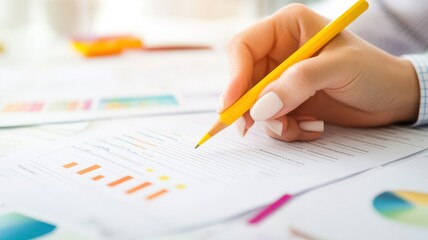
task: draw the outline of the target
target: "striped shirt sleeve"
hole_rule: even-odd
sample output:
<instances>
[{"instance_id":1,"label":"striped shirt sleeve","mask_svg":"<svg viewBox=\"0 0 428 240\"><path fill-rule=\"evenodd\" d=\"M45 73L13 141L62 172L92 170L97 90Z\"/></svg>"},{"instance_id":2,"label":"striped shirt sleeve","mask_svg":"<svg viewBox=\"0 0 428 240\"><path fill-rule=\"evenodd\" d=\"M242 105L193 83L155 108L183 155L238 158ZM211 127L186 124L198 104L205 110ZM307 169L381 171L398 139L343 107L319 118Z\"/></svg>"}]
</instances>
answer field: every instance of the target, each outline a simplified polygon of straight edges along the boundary
<instances>
[{"instance_id":1,"label":"striped shirt sleeve","mask_svg":"<svg viewBox=\"0 0 428 240\"><path fill-rule=\"evenodd\" d=\"M403 56L409 60L410 60L414 67L416 71L418 77L420 89L420 98L419 113L418 118L416 122L413 126L420 126L428 124L428 53L423 54L407 55Z\"/></svg>"}]
</instances>

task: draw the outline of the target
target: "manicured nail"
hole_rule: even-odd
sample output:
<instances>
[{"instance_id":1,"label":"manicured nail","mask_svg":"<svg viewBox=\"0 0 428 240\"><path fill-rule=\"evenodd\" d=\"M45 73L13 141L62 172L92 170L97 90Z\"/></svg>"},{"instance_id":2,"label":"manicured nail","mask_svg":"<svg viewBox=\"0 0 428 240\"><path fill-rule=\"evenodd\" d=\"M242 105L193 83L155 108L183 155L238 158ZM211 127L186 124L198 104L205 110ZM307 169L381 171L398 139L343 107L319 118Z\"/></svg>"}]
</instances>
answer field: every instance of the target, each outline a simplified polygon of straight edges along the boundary
<instances>
[{"instance_id":1,"label":"manicured nail","mask_svg":"<svg viewBox=\"0 0 428 240\"><path fill-rule=\"evenodd\" d=\"M324 121L303 121L299 123L300 128L304 130L304 131L313 132L323 132L324 130Z\"/></svg>"},{"instance_id":2,"label":"manicured nail","mask_svg":"<svg viewBox=\"0 0 428 240\"><path fill-rule=\"evenodd\" d=\"M265 124L267 128L268 128L278 136L281 136L282 134L283 126L283 122L279 120L267 120L269 121L265 121Z\"/></svg>"},{"instance_id":3,"label":"manicured nail","mask_svg":"<svg viewBox=\"0 0 428 240\"><path fill-rule=\"evenodd\" d=\"M243 137L245 136L246 130L245 131L246 122L244 118L242 117L240 117L237 121L236 119L236 124L239 134Z\"/></svg>"},{"instance_id":4,"label":"manicured nail","mask_svg":"<svg viewBox=\"0 0 428 240\"><path fill-rule=\"evenodd\" d=\"M283 106L283 103L279 97L275 92L269 92L259 99L254 105L251 109L250 112L251 117L256 121L264 121L270 118L278 112L280 111Z\"/></svg>"},{"instance_id":5,"label":"manicured nail","mask_svg":"<svg viewBox=\"0 0 428 240\"><path fill-rule=\"evenodd\" d=\"M221 94L221 95L218 101L217 109L217 113L219 114L223 111L224 105L224 94Z\"/></svg>"}]
</instances>

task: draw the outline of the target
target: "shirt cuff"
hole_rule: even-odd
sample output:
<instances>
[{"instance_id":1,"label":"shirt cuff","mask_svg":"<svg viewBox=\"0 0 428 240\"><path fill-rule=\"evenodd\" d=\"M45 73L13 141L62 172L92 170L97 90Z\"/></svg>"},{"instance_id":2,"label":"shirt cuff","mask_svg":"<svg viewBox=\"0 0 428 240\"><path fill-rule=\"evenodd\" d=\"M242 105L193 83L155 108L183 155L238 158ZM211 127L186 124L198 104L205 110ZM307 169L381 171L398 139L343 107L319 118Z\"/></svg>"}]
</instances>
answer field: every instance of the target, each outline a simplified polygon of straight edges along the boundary
<instances>
[{"instance_id":1,"label":"shirt cuff","mask_svg":"<svg viewBox=\"0 0 428 240\"><path fill-rule=\"evenodd\" d=\"M419 114L417 120L413 125L415 127L424 125L428 125L428 53L424 53L426 54L404 55L403 57L409 60L413 65L416 71L418 77L420 89L420 97Z\"/></svg>"}]
</instances>

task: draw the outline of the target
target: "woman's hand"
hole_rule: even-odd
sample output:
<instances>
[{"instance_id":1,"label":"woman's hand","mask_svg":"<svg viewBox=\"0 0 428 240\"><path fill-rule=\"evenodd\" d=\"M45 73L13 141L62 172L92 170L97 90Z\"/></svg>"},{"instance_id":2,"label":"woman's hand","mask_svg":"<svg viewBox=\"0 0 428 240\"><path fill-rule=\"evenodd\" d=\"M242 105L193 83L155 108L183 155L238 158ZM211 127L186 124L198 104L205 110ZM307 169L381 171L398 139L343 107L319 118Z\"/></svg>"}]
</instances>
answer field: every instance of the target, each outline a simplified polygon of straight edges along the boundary
<instances>
[{"instance_id":1,"label":"woman's hand","mask_svg":"<svg viewBox=\"0 0 428 240\"><path fill-rule=\"evenodd\" d=\"M343 31L313 57L295 64L283 73L281 77L265 88L250 111L237 121L238 126L243 135L253 125L254 121L266 121L269 136L286 141L306 141L318 138L323 130L323 121L341 125L367 127L384 125L400 122L413 122L417 119L419 100L419 87L416 74L411 63L404 59L389 54L373 46L350 32ZM219 113L226 109L284 60L326 25L330 22L302 5L294 4L284 8L269 18L264 20L235 36L229 43L228 50L231 68L232 80L219 103Z\"/></svg>"}]
</instances>

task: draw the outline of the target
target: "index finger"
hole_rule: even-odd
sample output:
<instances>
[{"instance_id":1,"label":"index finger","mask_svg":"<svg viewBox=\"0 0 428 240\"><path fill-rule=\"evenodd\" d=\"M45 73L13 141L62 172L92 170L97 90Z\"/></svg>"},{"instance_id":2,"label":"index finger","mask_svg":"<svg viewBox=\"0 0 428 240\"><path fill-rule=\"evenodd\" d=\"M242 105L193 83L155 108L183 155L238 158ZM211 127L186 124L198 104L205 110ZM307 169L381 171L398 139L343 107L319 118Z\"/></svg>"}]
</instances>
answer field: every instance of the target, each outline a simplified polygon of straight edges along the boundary
<instances>
[{"instance_id":1,"label":"index finger","mask_svg":"<svg viewBox=\"0 0 428 240\"><path fill-rule=\"evenodd\" d=\"M252 78L255 63L264 57L269 52L274 41L273 34L274 31L272 26L269 22L269 20L264 20L235 36L231 40L228 45L228 57L231 74L231 80L224 93L223 108L218 110L221 112L226 109L241 97L253 85Z\"/></svg>"},{"instance_id":2,"label":"index finger","mask_svg":"<svg viewBox=\"0 0 428 240\"><path fill-rule=\"evenodd\" d=\"M298 18L302 15L302 6L293 4L286 7L272 16L256 24L232 38L228 45L228 56L231 72L231 80L224 93L218 111L220 113L229 107L252 87L256 83L296 50L303 39L300 35L299 22Z\"/></svg>"}]
</instances>

